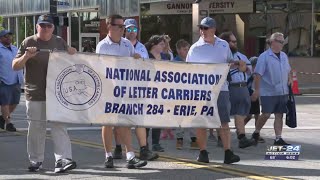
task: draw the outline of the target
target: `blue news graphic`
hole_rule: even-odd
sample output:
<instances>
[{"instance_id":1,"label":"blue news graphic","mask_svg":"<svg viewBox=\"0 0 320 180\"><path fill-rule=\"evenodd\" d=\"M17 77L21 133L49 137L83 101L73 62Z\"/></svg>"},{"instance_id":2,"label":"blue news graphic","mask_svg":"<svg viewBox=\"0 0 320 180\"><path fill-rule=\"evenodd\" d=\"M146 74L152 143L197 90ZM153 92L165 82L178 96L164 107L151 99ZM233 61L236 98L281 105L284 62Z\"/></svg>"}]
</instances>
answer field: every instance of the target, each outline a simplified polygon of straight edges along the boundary
<instances>
[{"instance_id":1,"label":"blue news graphic","mask_svg":"<svg viewBox=\"0 0 320 180\"><path fill-rule=\"evenodd\" d=\"M301 150L301 145L285 145L281 146L268 146L267 149L265 157L265 160L298 160Z\"/></svg>"}]
</instances>

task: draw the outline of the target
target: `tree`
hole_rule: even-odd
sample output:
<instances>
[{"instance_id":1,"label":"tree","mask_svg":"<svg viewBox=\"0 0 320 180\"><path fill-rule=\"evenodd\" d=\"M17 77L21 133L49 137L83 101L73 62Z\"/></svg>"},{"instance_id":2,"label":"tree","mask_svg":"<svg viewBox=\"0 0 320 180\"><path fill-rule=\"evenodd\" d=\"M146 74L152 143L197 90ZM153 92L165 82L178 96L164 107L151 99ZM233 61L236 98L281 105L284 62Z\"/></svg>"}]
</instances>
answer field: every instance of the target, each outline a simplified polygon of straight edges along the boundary
<instances>
[{"instance_id":1,"label":"tree","mask_svg":"<svg viewBox=\"0 0 320 180\"><path fill-rule=\"evenodd\" d=\"M5 29L3 27L3 18L4 17L0 16L0 30L1 30Z\"/></svg>"}]
</instances>

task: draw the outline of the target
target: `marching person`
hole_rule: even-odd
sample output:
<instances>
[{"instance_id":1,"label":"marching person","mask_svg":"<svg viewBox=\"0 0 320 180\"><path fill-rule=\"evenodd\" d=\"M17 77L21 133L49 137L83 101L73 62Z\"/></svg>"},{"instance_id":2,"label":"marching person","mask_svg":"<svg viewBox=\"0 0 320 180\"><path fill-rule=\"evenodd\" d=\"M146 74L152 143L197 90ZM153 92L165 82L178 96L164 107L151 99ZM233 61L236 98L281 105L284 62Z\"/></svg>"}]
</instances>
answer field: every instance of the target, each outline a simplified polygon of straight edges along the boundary
<instances>
[{"instance_id":1,"label":"marching person","mask_svg":"<svg viewBox=\"0 0 320 180\"><path fill-rule=\"evenodd\" d=\"M139 30L138 25L135 19L126 19L124 23L125 25L125 38L129 40L134 47L135 51L135 53L140 54L141 58L149 59L148 52L145 46L137 39L138 33Z\"/></svg>"},{"instance_id":2,"label":"marching person","mask_svg":"<svg viewBox=\"0 0 320 180\"><path fill-rule=\"evenodd\" d=\"M16 131L16 129L11 122L11 114L19 103L21 94L21 85L23 82L23 74L22 70L16 71L12 70L12 62L16 55L18 50L16 46L12 45L12 33L7 30L2 30L0 33L0 99L1 111L2 115L0 118L0 128L5 129L8 131Z\"/></svg>"},{"instance_id":3,"label":"marching person","mask_svg":"<svg viewBox=\"0 0 320 180\"><path fill-rule=\"evenodd\" d=\"M164 54L163 53L165 45L165 41L164 36L158 35L154 35L150 37L147 43L145 43L146 48L148 51L149 57L150 59L161 60L170 60L170 58ZM159 128L152 128L152 151L163 152L164 152L164 148L160 145L160 141L161 129ZM147 128L147 139L148 139L150 128Z\"/></svg>"},{"instance_id":4,"label":"marching person","mask_svg":"<svg viewBox=\"0 0 320 180\"><path fill-rule=\"evenodd\" d=\"M186 60L187 62L206 63L230 63L233 59L228 43L215 35L216 29L216 21L210 17L206 17L201 20L201 22L199 26L200 36L199 40L192 45L188 53ZM229 126L230 118L230 108L229 93L228 89L227 82L225 82L218 97L217 103L219 116L220 116L221 124L220 134L225 152L224 163L229 164L234 163L240 161L240 157L234 154L231 149L231 138ZM198 145L200 149L200 153L197 160L201 162L209 163L208 153L206 149L207 143L207 133L206 129L200 129L200 128L196 130L197 138ZM234 64L238 64L242 61L240 61Z\"/></svg>"},{"instance_id":5,"label":"marching person","mask_svg":"<svg viewBox=\"0 0 320 180\"><path fill-rule=\"evenodd\" d=\"M127 57L142 58L139 54L135 53L134 48L130 41L122 37L124 33L125 27L123 17L119 15L110 15L106 20L108 32L108 36L99 42L96 48L96 53L116 56ZM120 127L116 128L120 136L120 140L126 145L126 150L127 168L131 169L136 168L142 167L147 165L147 161L141 160L135 156L132 145L131 130L129 127ZM112 168L114 167L112 151L112 126L102 126L102 138L105 150L105 168Z\"/></svg>"},{"instance_id":6,"label":"marching person","mask_svg":"<svg viewBox=\"0 0 320 180\"><path fill-rule=\"evenodd\" d=\"M249 115L248 115L244 121L245 125L252 119L252 116L254 116L255 122L255 126L256 126L258 119L260 115L260 102L258 98L256 101L251 101L251 106ZM253 94L255 87L254 89L253 82L255 74L250 74L252 75L248 78L247 83L250 96ZM254 57L256 56L252 57L249 60L252 66L252 70L253 72L257 63L258 57ZM265 141L260 135L258 142L261 143L265 143Z\"/></svg>"},{"instance_id":7,"label":"marching person","mask_svg":"<svg viewBox=\"0 0 320 180\"><path fill-rule=\"evenodd\" d=\"M134 47L135 53L139 54L142 58L150 59L149 58L148 53L145 47L142 43L138 41L137 37L138 29L137 22L133 19L127 19L124 21L125 29L125 38L131 42L131 43ZM160 156L156 153L152 153L147 146L146 133L146 128L141 128L139 127L135 128L136 135L140 146L140 154L139 158L142 160L147 160L149 161L157 159ZM116 159L122 159L122 153L121 140L119 132L116 127L114 131L116 146L114 150L113 158Z\"/></svg>"},{"instance_id":8,"label":"marching person","mask_svg":"<svg viewBox=\"0 0 320 180\"><path fill-rule=\"evenodd\" d=\"M66 42L60 37L53 34L54 29L53 18L48 15L40 15L36 24L37 34L27 37L22 43L16 57L13 61L12 66L13 70L22 70L25 66L25 87L26 103L28 122L27 150L30 162L29 171L34 172L40 169L44 160L44 156L46 135L46 80L49 57L49 52L38 52L39 49L50 49L65 50L70 54L76 54L76 49L68 46ZM71 142L64 124L56 122L51 122L47 124L51 127L51 134L53 142L55 159L56 160L54 173L60 173L76 168L76 163L72 159Z\"/></svg>"},{"instance_id":9,"label":"marching person","mask_svg":"<svg viewBox=\"0 0 320 180\"><path fill-rule=\"evenodd\" d=\"M177 55L174 59L173 61L181 61L185 62L186 60L187 55L190 48L190 45L186 40L182 39L181 39L176 42L176 47Z\"/></svg>"},{"instance_id":10,"label":"marching person","mask_svg":"<svg viewBox=\"0 0 320 180\"><path fill-rule=\"evenodd\" d=\"M190 145L190 149L199 149L198 144L197 146L195 130L194 128L187 129L179 128L177 129L176 130L176 149L182 149L183 147L184 134L185 130L189 131L189 134L191 141ZM182 39L181 39L176 42L176 46L177 56L175 57L173 61L180 61L185 62L190 46L190 45L186 40Z\"/></svg>"},{"instance_id":11,"label":"marching person","mask_svg":"<svg viewBox=\"0 0 320 180\"><path fill-rule=\"evenodd\" d=\"M291 68L288 59L287 55L282 51L284 43L284 36L281 32L277 32L272 34L269 40L270 49L268 49L259 56L257 64L255 69L254 84L255 90L252 95L252 100L255 101L260 97L262 109L261 111L262 113L259 118L257 122L256 128L252 136L256 140L254 141L259 142L260 132L266 122L269 118L272 113L275 114L274 126L275 136L274 145L290 145L282 139L283 119L283 114L287 112L286 106L288 99L288 92L289 94L288 86L292 85Z\"/></svg>"},{"instance_id":12,"label":"marching person","mask_svg":"<svg viewBox=\"0 0 320 180\"><path fill-rule=\"evenodd\" d=\"M165 45L164 49L162 53L164 56L167 56L165 59L173 60L174 58L172 50L170 46L170 43L171 39L169 35L162 35L165 41Z\"/></svg>"},{"instance_id":13,"label":"marching person","mask_svg":"<svg viewBox=\"0 0 320 180\"><path fill-rule=\"evenodd\" d=\"M254 145L255 143L253 139L248 139L245 134L245 127L244 120L248 115L250 110L251 102L249 92L247 88L247 80L251 73L252 67L249 61L246 56L238 51L237 42L235 35L231 32L223 32L219 37L224 40L228 42L231 51L233 55L233 61L237 61L241 60L247 63L244 69L239 69L238 67L230 68L229 75L229 87L231 107L231 111L230 115L233 115L235 120L235 125L237 130L238 146L240 148L245 148Z\"/></svg>"}]
</instances>

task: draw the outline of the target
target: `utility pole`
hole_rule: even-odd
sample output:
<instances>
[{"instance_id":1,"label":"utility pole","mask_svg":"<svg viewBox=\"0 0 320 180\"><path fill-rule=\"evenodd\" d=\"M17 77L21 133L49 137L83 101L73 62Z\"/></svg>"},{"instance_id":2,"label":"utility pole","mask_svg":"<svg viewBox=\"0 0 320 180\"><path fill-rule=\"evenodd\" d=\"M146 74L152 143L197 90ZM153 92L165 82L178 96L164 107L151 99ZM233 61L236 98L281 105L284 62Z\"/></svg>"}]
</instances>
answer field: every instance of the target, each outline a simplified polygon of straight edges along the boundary
<instances>
[{"instance_id":1,"label":"utility pole","mask_svg":"<svg viewBox=\"0 0 320 180\"><path fill-rule=\"evenodd\" d=\"M50 12L50 15L53 17L57 16L57 0L49 0L50 2L50 10L49 8Z\"/></svg>"}]
</instances>

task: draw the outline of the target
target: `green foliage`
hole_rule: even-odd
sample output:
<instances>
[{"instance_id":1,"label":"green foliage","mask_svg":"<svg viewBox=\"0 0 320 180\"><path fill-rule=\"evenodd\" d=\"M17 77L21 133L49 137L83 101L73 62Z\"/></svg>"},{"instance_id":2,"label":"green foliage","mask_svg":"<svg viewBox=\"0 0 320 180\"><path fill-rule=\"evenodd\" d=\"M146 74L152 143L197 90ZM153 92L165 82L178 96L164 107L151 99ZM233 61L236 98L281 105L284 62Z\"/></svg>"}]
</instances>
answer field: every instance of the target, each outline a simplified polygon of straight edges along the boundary
<instances>
[{"instance_id":1,"label":"green foliage","mask_svg":"<svg viewBox=\"0 0 320 180\"><path fill-rule=\"evenodd\" d=\"M0 30L1 30L5 29L3 27L3 18L4 17L0 16Z\"/></svg>"}]
</instances>

